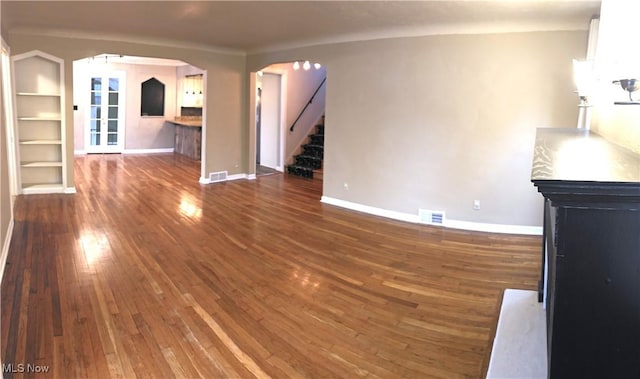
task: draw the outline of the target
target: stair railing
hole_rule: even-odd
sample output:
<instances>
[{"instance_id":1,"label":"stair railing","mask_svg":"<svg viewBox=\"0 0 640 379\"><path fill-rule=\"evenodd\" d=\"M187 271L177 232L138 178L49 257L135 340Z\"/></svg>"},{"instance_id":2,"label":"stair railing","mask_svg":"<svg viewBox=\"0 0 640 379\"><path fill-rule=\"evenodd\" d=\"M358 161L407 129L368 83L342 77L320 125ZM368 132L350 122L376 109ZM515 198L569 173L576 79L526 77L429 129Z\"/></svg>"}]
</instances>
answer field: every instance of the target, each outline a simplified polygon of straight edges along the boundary
<instances>
[{"instance_id":1,"label":"stair railing","mask_svg":"<svg viewBox=\"0 0 640 379\"><path fill-rule=\"evenodd\" d=\"M313 101L316 95L320 89L324 84L326 81L326 76L319 85L318 87L313 94L293 123L289 130L290 130L291 133L293 131L296 124L302 116L308 107Z\"/></svg>"}]
</instances>

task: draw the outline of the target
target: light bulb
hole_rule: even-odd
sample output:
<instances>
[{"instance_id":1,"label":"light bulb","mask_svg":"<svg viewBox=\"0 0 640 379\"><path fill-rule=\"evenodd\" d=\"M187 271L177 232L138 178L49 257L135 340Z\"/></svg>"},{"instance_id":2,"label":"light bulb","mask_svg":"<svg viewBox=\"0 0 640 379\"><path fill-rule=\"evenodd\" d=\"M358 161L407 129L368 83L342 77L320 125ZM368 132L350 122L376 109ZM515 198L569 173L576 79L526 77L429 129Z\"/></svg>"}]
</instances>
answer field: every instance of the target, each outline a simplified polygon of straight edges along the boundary
<instances>
[{"instance_id":1,"label":"light bulb","mask_svg":"<svg viewBox=\"0 0 640 379\"><path fill-rule=\"evenodd\" d=\"M319 63L315 63L314 65L315 69L319 69L321 68L321 64Z\"/></svg>"},{"instance_id":2,"label":"light bulb","mask_svg":"<svg viewBox=\"0 0 640 379\"><path fill-rule=\"evenodd\" d=\"M298 61L295 61L293 64L293 68L294 70L298 70L300 69L300 65Z\"/></svg>"},{"instance_id":3,"label":"light bulb","mask_svg":"<svg viewBox=\"0 0 640 379\"><path fill-rule=\"evenodd\" d=\"M310 69L311 66L309 61L305 61L303 65L303 68L305 71Z\"/></svg>"}]
</instances>

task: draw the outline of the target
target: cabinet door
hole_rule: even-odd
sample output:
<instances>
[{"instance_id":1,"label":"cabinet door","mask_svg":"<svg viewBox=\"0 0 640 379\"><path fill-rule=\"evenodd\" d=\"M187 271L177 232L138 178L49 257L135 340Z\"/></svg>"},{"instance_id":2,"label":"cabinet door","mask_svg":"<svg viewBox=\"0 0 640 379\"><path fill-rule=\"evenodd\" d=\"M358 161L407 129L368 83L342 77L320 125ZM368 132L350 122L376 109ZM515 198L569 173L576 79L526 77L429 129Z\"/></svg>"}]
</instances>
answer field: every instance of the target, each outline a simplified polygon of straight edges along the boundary
<instances>
[{"instance_id":1,"label":"cabinet door","mask_svg":"<svg viewBox=\"0 0 640 379\"><path fill-rule=\"evenodd\" d=\"M640 233L640 212L623 210L582 209L577 208L560 208L558 223L558 246L555 261L555 279L552 302L552 322L548 325L552 330L549 369L551 378L578 377L586 378L597 377L636 377L640 371Z\"/></svg>"}]
</instances>

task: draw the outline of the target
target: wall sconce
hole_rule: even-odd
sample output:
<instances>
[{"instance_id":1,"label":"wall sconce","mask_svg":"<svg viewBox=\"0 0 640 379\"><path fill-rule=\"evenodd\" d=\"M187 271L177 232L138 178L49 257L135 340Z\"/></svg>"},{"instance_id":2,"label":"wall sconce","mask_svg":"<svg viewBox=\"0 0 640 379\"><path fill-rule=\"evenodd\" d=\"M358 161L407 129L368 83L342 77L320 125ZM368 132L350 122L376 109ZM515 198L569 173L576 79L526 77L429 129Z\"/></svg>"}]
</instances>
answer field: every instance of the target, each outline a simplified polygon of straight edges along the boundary
<instances>
[{"instance_id":1,"label":"wall sconce","mask_svg":"<svg viewBox=\"0 0 640 379\"><path fill-rule=\"evenodd\" d=\"M614 84L618 84L624 91L628 92L629 100L628 102L614 102L614 104L619 105L640 105L640 102L633 99L633 93L640 89L640 79L621 79L613 81Z\"/></svg>"},{"instance_id":2,"label":"wall sconce","mask_svg":"<svg viewBox=\"0 0 640 379\"><path fill-rule=\"evenodd\" d=\"M576 91L580 99L579 108L579 114L577 128L582 128L589 131L591 118L590 111L591 105L589 102L589 98L593 93L595 82L593 68L593 61L580 61L573 59L573 68L574 82L576 86Z\"/></svg>"}]
</instances>

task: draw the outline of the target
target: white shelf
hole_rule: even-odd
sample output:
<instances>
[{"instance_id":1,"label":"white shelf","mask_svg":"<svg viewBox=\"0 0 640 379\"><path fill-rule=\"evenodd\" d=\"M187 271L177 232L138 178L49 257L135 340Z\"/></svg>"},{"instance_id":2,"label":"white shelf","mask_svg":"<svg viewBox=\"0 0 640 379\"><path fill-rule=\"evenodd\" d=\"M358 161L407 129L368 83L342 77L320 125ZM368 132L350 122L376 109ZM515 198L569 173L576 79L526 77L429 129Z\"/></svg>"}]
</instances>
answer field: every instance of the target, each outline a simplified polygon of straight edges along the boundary
<instances>
[{"instance_id":1,"label":"white shelf","mask_svg":"<svg viewBox=\"0 0 640 379\"><path fill-rule=\"evenodd\" d=\"M42 93L24 92L19 92L15 94L18 96L27 96L46 97L60 97L60 94L46 93Z\"/></svg>"},{"instance_id":2,"label":"white shelf","mask_svg":"<svg viewBox=\"0 0 640 379\"><path fill-rule=\"evenodd\" d=\"M61 145L63 141L59 140L23 140L19 142L22 145Z\"/></svg>"},{"instance_id":3,"label":"white shelf","mask_svg":"<svg viewBox=\"0 0 640 379\"><path fill-rule=\"evenodd\" d=\"M35 161L31 162L21 162L21 167L26 168L32 168L51 167L62 167L62 162L58 162L38 161Z\"/></svg>"},{"instance_id":4,"label":"white shelf","mask_svg":"<svg viewBox=\"0 0 640 379\"><path fill-rule=\"evenodd\" d=\"M51 117L18 117L18 120L21 121L61 121L61 117L59 116L53 116Z\"/></svg>"}]
</instances>

